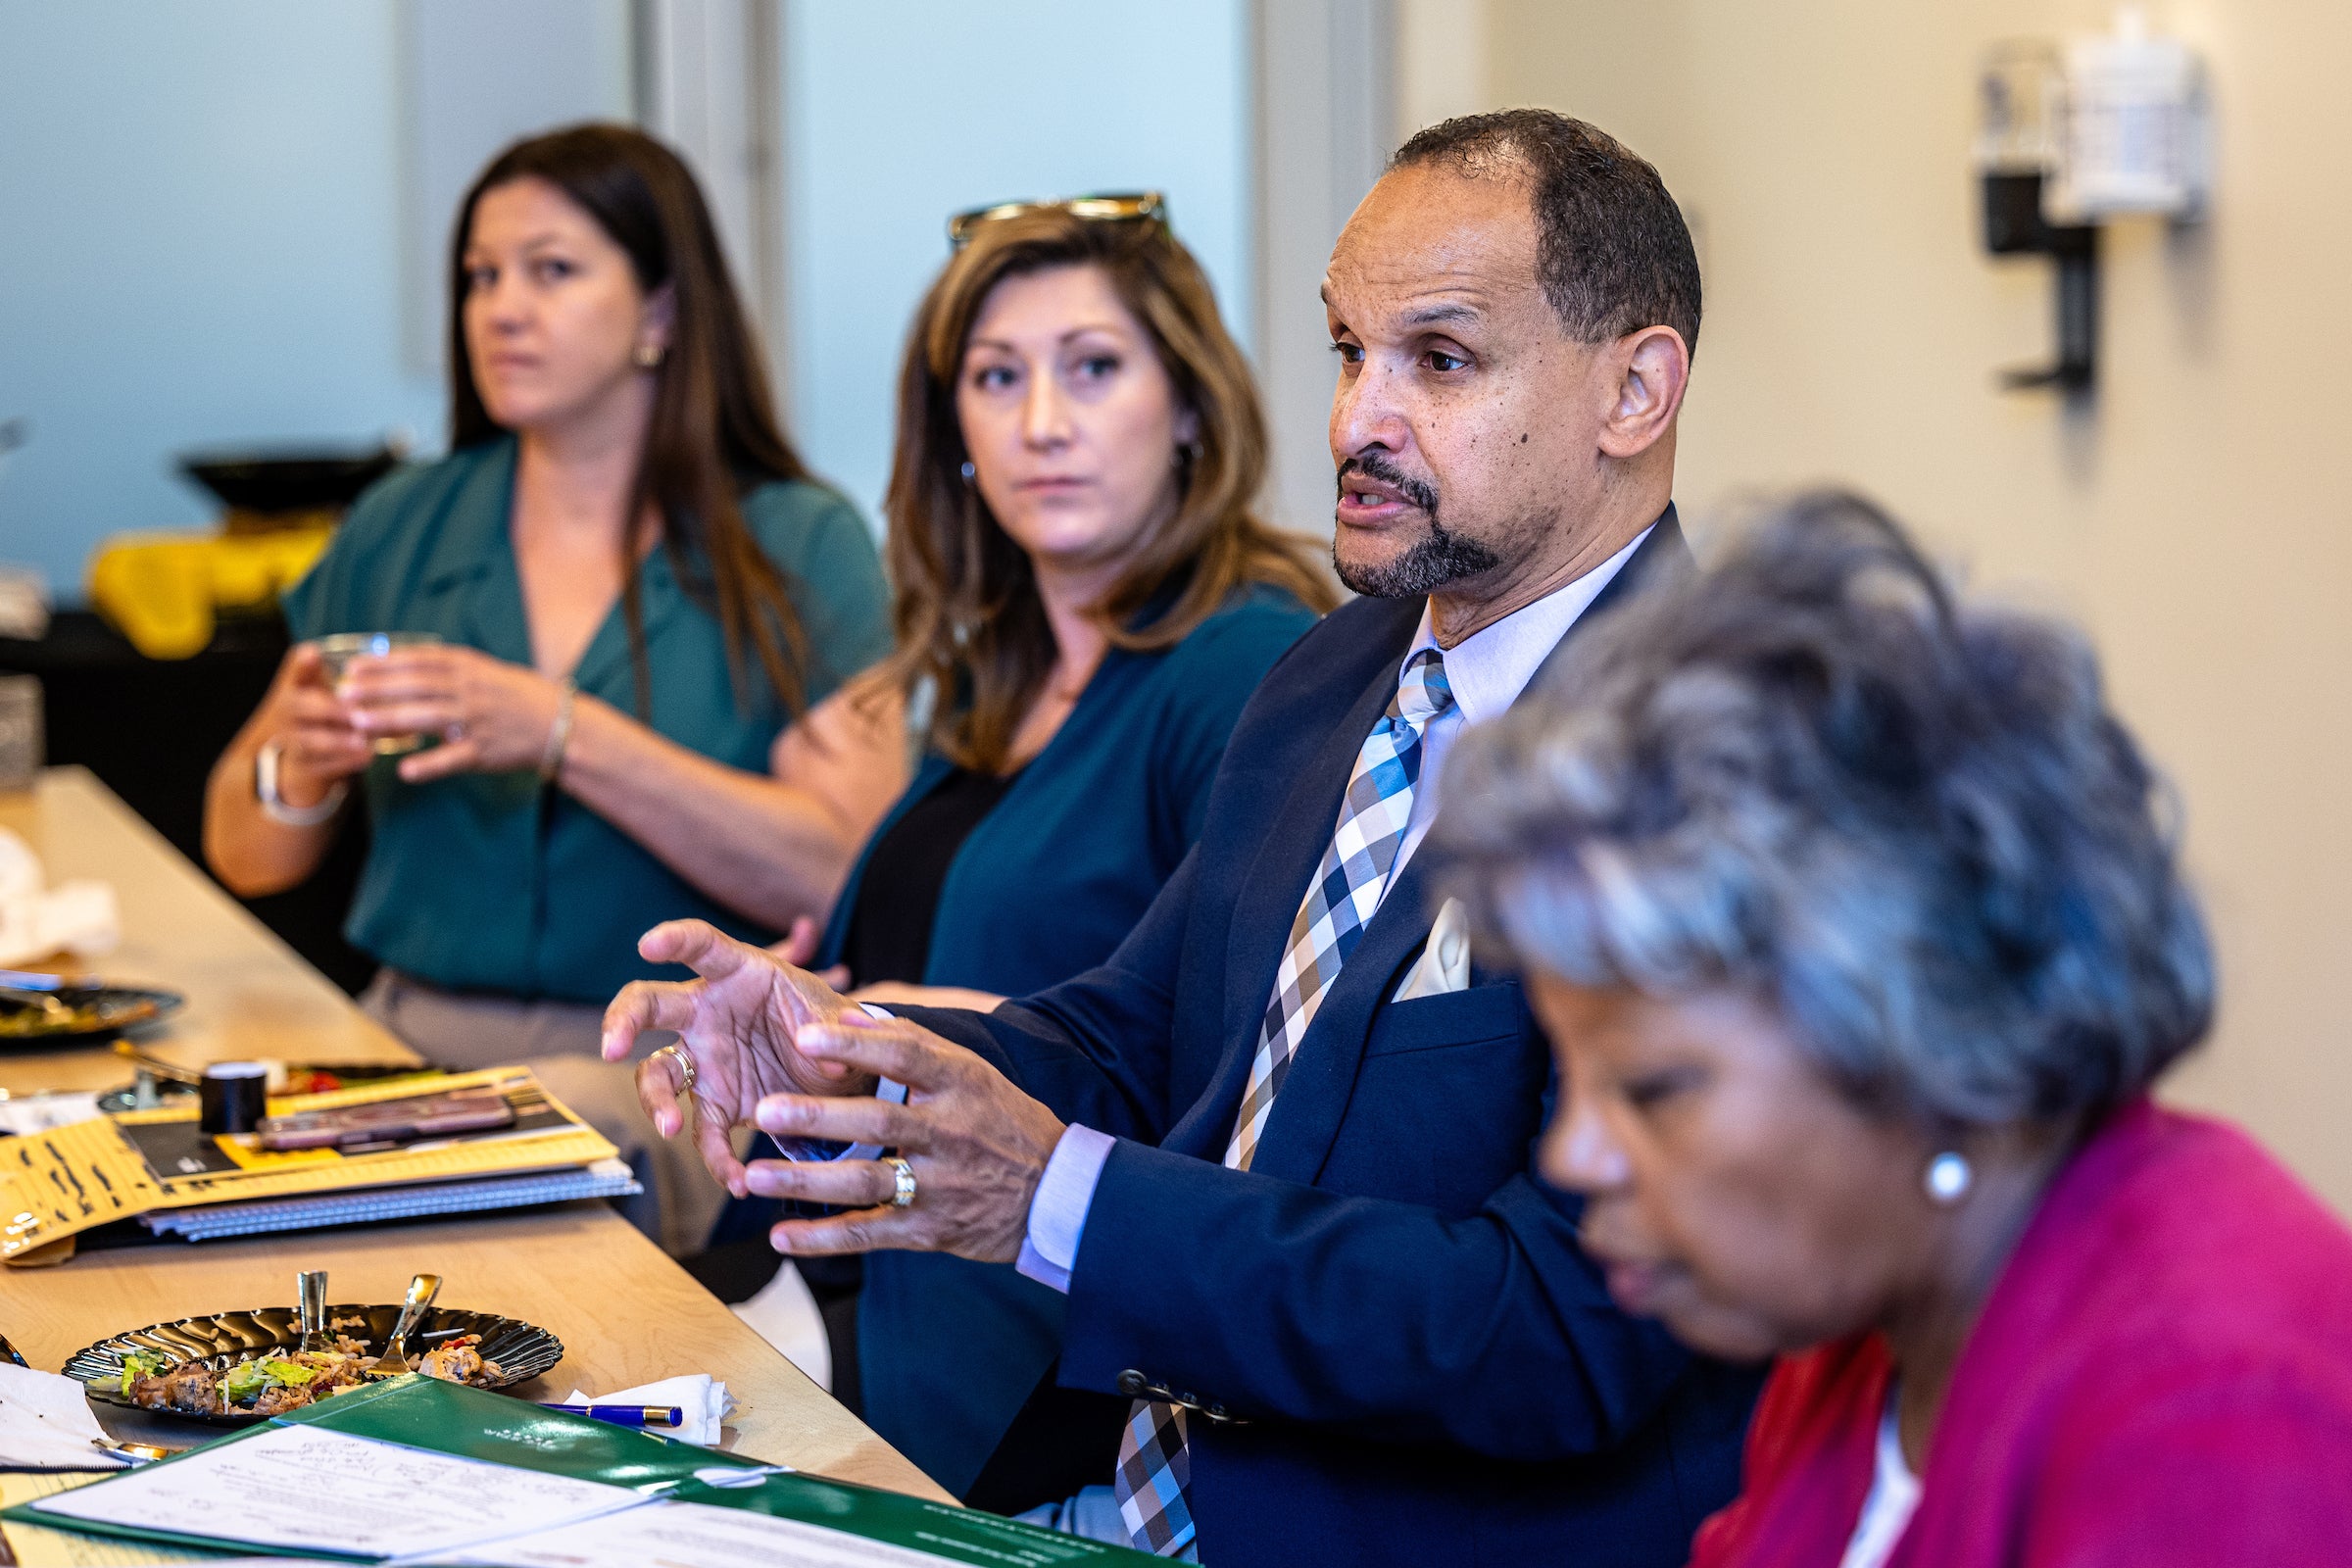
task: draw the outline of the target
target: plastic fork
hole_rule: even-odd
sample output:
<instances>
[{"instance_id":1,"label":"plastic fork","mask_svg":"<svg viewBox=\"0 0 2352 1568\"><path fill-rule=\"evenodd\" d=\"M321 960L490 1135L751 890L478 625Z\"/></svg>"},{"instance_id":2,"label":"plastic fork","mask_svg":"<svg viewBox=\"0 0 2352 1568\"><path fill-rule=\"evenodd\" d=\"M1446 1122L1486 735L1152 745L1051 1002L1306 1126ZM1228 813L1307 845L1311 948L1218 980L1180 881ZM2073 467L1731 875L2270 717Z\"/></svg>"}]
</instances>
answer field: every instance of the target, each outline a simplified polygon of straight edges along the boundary
<instances>
[{"instance_id":1,"label":"plastic fork","mask_svg":"<svg viewBox=\"0 0 2352 1568\"><path fill-rule=\"evenodd\" d=\"M383 1352L361 1369L371 1377L401 1376L414 1370L407 1356L407 1340L436 1298L442 1282L439 1275L421 1273L414 1277L405 1298L402 1310L388 1339Z\"/></svg>"}]
</instances>

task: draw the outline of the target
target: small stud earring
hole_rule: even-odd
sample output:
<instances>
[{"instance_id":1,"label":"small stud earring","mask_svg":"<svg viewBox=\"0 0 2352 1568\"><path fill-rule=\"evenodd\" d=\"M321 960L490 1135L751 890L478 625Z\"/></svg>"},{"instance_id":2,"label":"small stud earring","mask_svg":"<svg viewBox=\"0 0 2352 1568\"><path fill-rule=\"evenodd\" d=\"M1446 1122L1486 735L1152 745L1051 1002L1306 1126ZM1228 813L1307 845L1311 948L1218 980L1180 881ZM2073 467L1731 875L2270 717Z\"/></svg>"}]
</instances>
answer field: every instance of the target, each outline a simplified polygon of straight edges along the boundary
<instances>
[{"instance_id":1,"label":"small stud earring","mask_svg":"<svg viewBox=\"0 0 2352 1568\"><path fill-rule=\"evenodd\" d=\"M1928 1164L1923 1185L1931 1200L1941 1206L1951 1206L1964 1198L1973 1184L1973 1168L1963 1154L1949 1151L1936 1154Z\"/></svg>"},{"instance_id":2,"label":"small stud earring","mask_svg":"<svg viewBox=\"0 0 2352 1568\"><path fill-rule=\"evenodd\" d=\"M661 346L647 341L638 345L634 353L634 360L639 367L650 369L659 367L663 357L663 352Z\"/></svg>"},{"instance_id":3,"label":"small stud earring","mask_svg":"<svg viewBox=\"0 0 2352 1568\"><path fill-rule=\"evenodd\" d=\"M976 470L975 466L972 462L967 460L960 465L960 476L967 487L974 485L976 478Z\"/></svg>"}]
</instances>

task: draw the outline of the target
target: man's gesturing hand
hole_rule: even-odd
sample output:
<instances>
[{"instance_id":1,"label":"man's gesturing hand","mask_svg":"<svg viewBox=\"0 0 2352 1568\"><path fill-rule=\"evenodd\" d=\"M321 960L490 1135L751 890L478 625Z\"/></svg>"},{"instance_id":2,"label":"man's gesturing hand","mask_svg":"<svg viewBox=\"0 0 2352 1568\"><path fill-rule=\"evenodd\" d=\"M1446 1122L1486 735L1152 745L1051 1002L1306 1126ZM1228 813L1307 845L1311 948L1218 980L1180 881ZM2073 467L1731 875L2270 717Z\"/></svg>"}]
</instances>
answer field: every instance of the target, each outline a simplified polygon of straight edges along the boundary
<instances>
[{"instance_id":1,"label":"man's gesturing hand","mask_svg":"<svg viewBox=\"0 0 2352 1568\"><path fill-rule=\"evenodd\" d=\"M777 1250L800 1255L890 1250L940 1250L982 1261L1010 1262L1019 1255L1032 1197L1065 1127L1046 1106L1021 1092L984 1059L904 1020L881 1020L854 1010L797 1032L803 1054L859 1074L886 1077L909 1087L906 1104L780 1093L760 1102L755 1120L770 1135L874 1144L896 1149L916 1177L916 1198L908 1207L890 1207L896 1185L894 1170L882 1160L757 1161L749 1168L748 1186L756 1194L852 1206L855 1211L823 1219L784 1221L770 1232Z\"/></svg>"},{"instance_id":2,"label":"man's gesturing hand","mask_svg":"<svg viewBox=\"0 0 2352 1568\"><path fill-rule=\"evenodd\" d=\"M746 1197L745 1170L729 1143L732 1128L747 1123L763 1098L780 1093L827 1096L871 1095L873 1079L836 1061L811 1060L795 1045L796 1035L853 1006L821 980L763 950L731 939L706 922L689 920L661 924L641 938L638 952L650 961L683 963L703 978L686 982L636 982L622 989L605 1012L602 1052L606 1060L624 1059L643 1031L670 1030L695 1063L696 1143L710 1172L736 1197ZM641 1102L662 1137L674 1137L684 1125L675 1065L658 1054L640 1064L636 1080Z\"/></svg>"}]
</instances>

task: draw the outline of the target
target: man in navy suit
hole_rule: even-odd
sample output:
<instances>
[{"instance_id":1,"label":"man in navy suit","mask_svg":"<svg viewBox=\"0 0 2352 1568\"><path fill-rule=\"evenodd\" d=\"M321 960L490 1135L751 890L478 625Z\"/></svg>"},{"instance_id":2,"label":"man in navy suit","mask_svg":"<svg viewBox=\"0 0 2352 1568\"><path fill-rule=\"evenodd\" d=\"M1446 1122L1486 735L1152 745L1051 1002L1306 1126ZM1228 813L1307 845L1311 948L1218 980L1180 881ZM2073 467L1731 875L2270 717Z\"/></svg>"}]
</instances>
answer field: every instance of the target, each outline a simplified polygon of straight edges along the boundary
<instances>
[{"instance_id":1,"label":"man in navy suit","mask_svg":"<svg viewBox=\"0 0 2352 1568\"><path fill-rule=\"evenodd\" d=\"M609 1057L648 1027L678 1030L680 1047L641 1069L640 1094L665 1136L683 1127L679 1090L692 1093L705 1158L731 1190L853 1207L775 1228L778 1249L796 1254L914 1247L1013 1263L1071 1297L1060 1383L1134 1400L1113 1476L1055 1514L1064 1527L1215 1564L1363 1562L1682 1563L1697 1521L1732 1495L1753 1375L1692 1358L1618 1308L1577 1241L1577 1203L1536 1181L1533 1151L1556 1085L1517 980L1489 969L1428 897L1419 842L1435 809L1443 754L1460 727L1504 710L1576 628L1688 562L1671 504L1675 431L1700 314L1697 266L1683 220L1653 169L1591 126L1538 110L1446 122L1406 143L1338 241L1323 289L1339 367L1330 432L1339 487L1334 561L1358 598L1310 631L1258 686L1233 734L1199 845L1128 940L1102 968L986 1015L927 1009L870 1017L812 977L694 922L650 932L646 956L693 965L701 981L631 986L608 1014ZM858 1145L833 1160L737 1162L726 1134L749 1121L780 1138Z\"/></svg>"}]
</instances>

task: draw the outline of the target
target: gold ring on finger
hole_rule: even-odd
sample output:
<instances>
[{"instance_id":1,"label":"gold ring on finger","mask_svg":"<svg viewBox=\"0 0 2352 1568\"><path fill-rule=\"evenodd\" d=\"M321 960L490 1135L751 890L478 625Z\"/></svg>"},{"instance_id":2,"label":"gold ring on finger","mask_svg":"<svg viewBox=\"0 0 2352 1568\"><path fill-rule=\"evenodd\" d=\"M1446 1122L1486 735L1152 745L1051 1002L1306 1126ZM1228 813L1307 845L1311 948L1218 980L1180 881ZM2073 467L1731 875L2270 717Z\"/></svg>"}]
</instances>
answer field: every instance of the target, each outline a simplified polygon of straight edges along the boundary
<instances>
[{"instance_id":1,"label":"gold ring on finger","mask_svg":"<svg viewBox=\"0 0 2352 1568\"><path fill-rule=\"evenodd\" d=\"M894 1191L889 1206L904 1208L910 1206L915 1199L917 1187L916 1177L906 1158L893 1156L882 1161L891 1168L894 1180Z\"/></svg>"},{"instance_id":2,"label":"gold ring on finger","mask_svg":"<svg viewBox=\"0 0 2352 1568\"><path fill-rule=\"evenodd\" d=\"M653 1054L654 1058L668 1058L675 1070L675 1093L682 1097L694 1093L698 1075L696 1064L692 1055L677 1043L662 1047Z\"/></svg>"}]
</instances>

